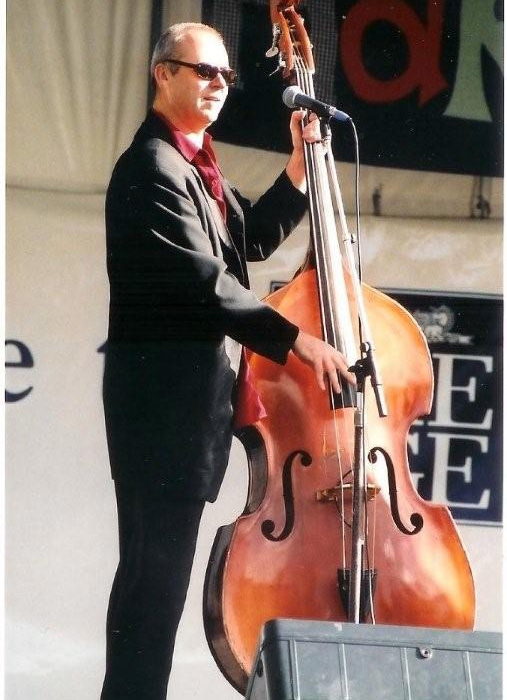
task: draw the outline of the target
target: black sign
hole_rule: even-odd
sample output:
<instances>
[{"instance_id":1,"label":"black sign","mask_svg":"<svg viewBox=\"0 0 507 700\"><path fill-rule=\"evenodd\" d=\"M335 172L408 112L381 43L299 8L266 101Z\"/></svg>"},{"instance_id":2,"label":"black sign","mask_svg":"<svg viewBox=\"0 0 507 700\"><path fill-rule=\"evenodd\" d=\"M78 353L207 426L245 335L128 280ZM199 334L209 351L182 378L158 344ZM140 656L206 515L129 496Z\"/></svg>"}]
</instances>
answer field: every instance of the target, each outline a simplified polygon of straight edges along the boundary
<instances>
[{"instance_id":1,"label":"black sign","mask_svg":"<svg viewBox=\"0 0 507 700\"><path fill-rule=\"evenodd\" d=\"M497 297L396 292L388 293L413 314L427 338L433 362L435 381L433 405L431 415L413 424L409 440L410 464L415 485L422 498L449 506L456 520L489 523L500 523L502 518L502 405L501 398L502 376L502 300Z\"/></svg>"},{"instance_id":2,"label":"black sign","mask_svg":"<svg viewBox=\"0 0 507 700\"><path fill-rule=\"evenodd\" d=\"M325 0L311 0L299 6L312 42L316 65L315 96L340 108L352 116L359 133L362 162L373 165L492 176L502 174L503 42L503 3L498 0ZM232 63L239 71L239 85L232 89L221 117L213 130L216 137L231 143L284 151L289 150L287 109L282 105L281 95L285 86L279 74L268 76L277 66L277 58L265 58L271 43L271 25L266 0L203 0L203 18L223 33ZM335 155L342 160L353 161L353 142L348 129L341 125L334 141Z\"/></svg>"}]
</instances>

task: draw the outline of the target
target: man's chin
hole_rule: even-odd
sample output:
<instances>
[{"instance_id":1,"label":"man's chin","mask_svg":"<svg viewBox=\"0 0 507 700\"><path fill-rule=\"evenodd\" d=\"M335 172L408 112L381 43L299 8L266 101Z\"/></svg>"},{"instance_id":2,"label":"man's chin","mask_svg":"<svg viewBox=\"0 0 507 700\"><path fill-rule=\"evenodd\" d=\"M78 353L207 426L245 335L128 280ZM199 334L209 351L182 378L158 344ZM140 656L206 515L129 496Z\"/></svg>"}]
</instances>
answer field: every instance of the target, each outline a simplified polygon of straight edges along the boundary
<instances>
[{"instance_id":1,"label":"man's chin","mask_svg":"<svg viewBox=\"0 0 507 700\"><path fill-rule=\"evenodd\" d=\"M209 109L204 109L202 113L204 118L208 122L208 126L215 121L218 117L220 113L222 105L218 107Z\"/></svg>"}]
</instances>

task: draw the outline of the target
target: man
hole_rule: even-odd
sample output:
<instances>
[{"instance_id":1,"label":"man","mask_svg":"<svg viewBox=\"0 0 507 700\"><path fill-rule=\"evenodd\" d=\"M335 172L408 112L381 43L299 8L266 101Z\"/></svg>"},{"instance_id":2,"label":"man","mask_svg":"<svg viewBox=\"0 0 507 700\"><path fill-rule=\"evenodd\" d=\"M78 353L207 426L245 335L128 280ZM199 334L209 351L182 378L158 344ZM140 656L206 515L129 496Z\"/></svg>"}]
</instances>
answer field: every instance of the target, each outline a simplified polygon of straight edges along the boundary
<instances>
[{"instance_id":1,"label":"man","mask_svg":"<svg viewBox=\"0 0 507 700\"><path fill-rule=\"evenodd\" d=\"M102 699L161 700L165 698L176 632L185 599L204 501L215 501L224 474L232 438L233 395L241 344L282 364L290 351L314 368L322 389L327 378L338 392L338 372L348 376L343 356L319 339L307 335L249 292L245 260L263 260L277 247L300 220L306 210L303 141L317 138L315 123L302 128L301 115L295 112L290 122L294 149L286 168L269 191L253 206L232 189L219 172L206 128L217 119L233 77L221 36L212 28L197 24L175 25L165 32L155 48L151 69L156 92L153 107L127 151L120 158L113 173L106 200L107 251L111 293L109 331L104 380L104 402L109 452L117 499L120 541L120 560L110 599L107 624L107 664Z\"/></svg>"}]
</instances>

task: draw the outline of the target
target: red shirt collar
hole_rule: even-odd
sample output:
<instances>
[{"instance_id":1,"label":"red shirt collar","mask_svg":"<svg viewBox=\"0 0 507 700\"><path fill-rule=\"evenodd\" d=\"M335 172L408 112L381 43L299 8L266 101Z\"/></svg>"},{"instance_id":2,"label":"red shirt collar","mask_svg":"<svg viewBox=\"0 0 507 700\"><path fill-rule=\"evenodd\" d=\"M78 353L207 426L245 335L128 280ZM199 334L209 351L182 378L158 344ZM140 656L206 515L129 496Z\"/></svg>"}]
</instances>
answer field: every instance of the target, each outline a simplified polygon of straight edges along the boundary
<instances>
[{"instance_id":1,"label":"red shirt collar","mask_svg":"<svg viewBox=\"0 0 507 700\"><path fill-rule=\"evenodd\" d=\"M167 127L170 133L171 140L176 149L190 162L192 162L201 149L194 143L179 129L172 124L164 115L157 111L153 110L156 115L162 120ZM205 131L204 136L202 150L206 151L211 157L216 164L216 159L212 145L212 137Z\"/></svg>"}]
</instances>

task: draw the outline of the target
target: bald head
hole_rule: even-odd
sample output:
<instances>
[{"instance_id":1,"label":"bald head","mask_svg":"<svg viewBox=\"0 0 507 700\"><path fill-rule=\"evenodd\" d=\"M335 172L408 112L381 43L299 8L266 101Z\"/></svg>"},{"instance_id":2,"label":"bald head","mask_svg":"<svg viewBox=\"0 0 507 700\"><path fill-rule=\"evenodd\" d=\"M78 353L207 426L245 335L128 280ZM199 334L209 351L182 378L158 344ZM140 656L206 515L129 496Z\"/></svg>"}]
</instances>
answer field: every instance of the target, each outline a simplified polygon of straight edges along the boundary
<instances>
[{"instance_id":1,"label":"bald head","mask_svg":"<svg viewBox=\"0 0 507 700\"><path fill-rule=\"evenodd\" d=\"M161 36L154 49L150 66L151 77L154 78L155 67L160 63L168 59L181 59L183 56L185 44L192 35L203 33L211 34L219 41L223 44L223 38L221 34L211 26L200 23L192 23L188 22L171 25ZM173 73L177 72L178 66L174 65L170 67Z\"/></svg>"}]
</instances>

